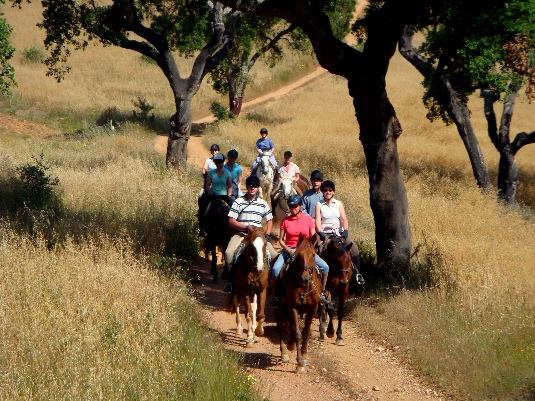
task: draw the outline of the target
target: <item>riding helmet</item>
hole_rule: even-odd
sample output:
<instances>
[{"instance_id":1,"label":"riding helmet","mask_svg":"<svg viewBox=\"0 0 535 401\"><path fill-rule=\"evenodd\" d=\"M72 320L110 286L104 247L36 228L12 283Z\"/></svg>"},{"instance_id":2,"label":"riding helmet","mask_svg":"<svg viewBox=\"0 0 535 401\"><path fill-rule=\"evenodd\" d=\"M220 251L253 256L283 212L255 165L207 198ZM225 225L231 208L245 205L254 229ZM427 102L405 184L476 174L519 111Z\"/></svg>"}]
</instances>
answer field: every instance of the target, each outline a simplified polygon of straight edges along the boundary
<instances>
[{"instance_id":1,"label":"riding helmet","mask_svg":"<svg viewBox=\"0 0 535 401\"><path fill-rule=\"evenodd\" d=\"M302 197L297 194L292 194L294 195L290 195L287 202L288 206L302 205Z\"/></svg>"},{"instance_id":2,"label":"riding helmet","mask_svg":"<svg viewBox=\"0 0 535 401\"><path fill-rule=\"evenodd\" d=\"M232 149L228 151L227 156L228 157L238 158L238 151L236 149Z\"/></svg>"},{"instance_id":3,"label":"riding helmet","mask_svg":"<svg viewBox=\"0 0 535 401\"><path fill-rule=\"evenodd\" d=\"M262 127L260 131L261 135L262 133L266 133L267 135L268 131L267 128L263 127L263 129Z\"/></svg>"},{"instance_id":4,"label":"riding helmet","mask_svg":"<svg viewBox=\"0 0 535 401\"><path fill-rule=\"evenodd\" d=\"M323 173L319 170L314 170L311 174L311 178L309 179L313 180L315 179L322 180L323 182L324 178Z\"/></svg>"},{"instance_id":5,"label":"riding helmet","mask_svg":"<svg viewBox=\"0 0 535 401\"><path fill-rule=\"evenodd\" d=\"M335 191L335 186L334 182L330 180L325 180L321 185L321 190L323 190L325 188L332 188L333 191Z\"/></svg>"},{"instance_id":6,"label":"riding helmet","mask_svg":"<svg viewBox=\"0 0 535 401\"><path fill-rule=\"evenodd\" d=\"M218 144L212 144L210 148L210 151L214 151L215 150L220 151L220 148Z\"/></svg>"},{"instance_id":7,"label":"riding helmet","mask_svg":"<svg viewBox=\"0 0 535 401\"><path fill-rule=\"evenodd\" d=\"M214 163L217 161L224 161L225 159L224 155L222 153L218 153L214 155L213 159Z\"/></svg>"},{"instance_id":8,"label":"riding helmet","mask_svg":"<svg viewBox=\"0 0 535 401\"><path fill-rule=\"evenodd\" d=\"M286 157L290 157L291 159L292 155L292 152L290 151L285 151L284 154L285 159Z\"/></svg>"},{"instance_id":9,"label":"riding helmet","mask_svg":"<svg viewBox=\"0 0 535 401\"><path fill-rule=\"evenodd\" d=\"M260 185L260 180L257 176L253 175L248 177L247 176L246 182L245 180L246 186L250 186L250 185L259 187Z\"/></svg>"}]
</instances>

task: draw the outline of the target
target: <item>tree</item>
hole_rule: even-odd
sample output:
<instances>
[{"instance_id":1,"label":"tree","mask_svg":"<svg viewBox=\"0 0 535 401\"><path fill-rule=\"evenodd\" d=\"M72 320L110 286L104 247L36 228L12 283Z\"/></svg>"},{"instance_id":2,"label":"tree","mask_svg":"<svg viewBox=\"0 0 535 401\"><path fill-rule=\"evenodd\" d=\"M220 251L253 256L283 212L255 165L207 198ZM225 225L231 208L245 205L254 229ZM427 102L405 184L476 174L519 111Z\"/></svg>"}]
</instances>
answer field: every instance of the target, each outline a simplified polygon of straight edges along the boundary
<instances>
[{"instance_id":1,"label":"tree","mask_svg":"<svg viewBox=\"0 0 535 401\"><path fill-rule=\"evenodd\" d=\"M17 84L14 77L14 70L13 66L9 64L9 60L13 57L15 50L11 45L9 41L9 37L12 31L11 27L7 22L5 18L1 18L4 14L0 12L0 93L5 94L9 93L10 87ZM5 4L5 0L1 0L1 4Z\"/></svg>"},{"instance_id":2,"label":"tree","mask_svg":"<svg viewBox=\"0 0 535 401\"><path fill-rule=\"evenodd\" d=\"M191 102L206 74L225 58L232 44L236 20L241 13L233 13L226 17L223 5L217 2L212 3L202 0L113 0L111 4L100 6L93 1L81 2L66 0L43 0L43 22L38 25L46 31L45 48L51 52L45 62L49 69L47 74L61 81L70 68L66 63L73 47L76 50L85 49L91 40L97 40L105 46L116 46L135 51L156 61L169 83L174 96L176 112L171 118L171 129L169 135L166 160L168 164L174 167L182 167L186 165L187 145L191 130ZM181 55L192 56L198 51L189 77L182 77L175 62L172 51L177 49ZM14 4L20 4L23 0L14 0ZM133 33L140 38L129 38Z\"/></svg>"},{"instance_id":3,"label":"tree","mask_svg":"<svg viewBox=\"0 0 535 401\"><path fill-rule=\"evenodd\" d=\"M284 54L284 48L281 43L285 41L289 51L304 52L310 49L310 43L302 31L295 23L286 23L281 19L250 14L246 14L238 20L235 36L235 43L228 57L211 72L211 78L214 89L224 95L229 95L230 101L230 110L236 115L240 114L242 100L247 85L252 82L250 74L255 63L263 56L267 56L267 61L271 67L281 60ZM349 22L352 18L355 5L354 0L343 0L332 4L330 8L326 10L333 25L334 35L341 40L349 33Z\"/></svg>"},{"instance_id":4,"label":"tree","mask_svg":"<svg viewBox=\"0 0 535 401\"><path fill-rule=\"evenodd\" d=\"M467 106L469 96L479 90L484 98L484 108L487 121L488 135L500 154L498 181L498 197L507 204L514 204L518 182L516 164L514 156L524 145L535 142L535 133L519 133L512 143L509 137L514 103L520 89L525 85L527 97L534 98L535 72L533 60L533 51L535 47L535 27L533 23L535 16L535 0L514 0L506 3L495 1L476 6L469 2L454 1L444 2L429 20L417 27L407 27L399 44L399 51L424 77L423 84L426 90L424 102L429 111L428 116L430 120L441 119L447 123L454 122L462 139L465 143L477 182L481 187L490 188L490 183L482 155L470 121L470 113ZM412 36L415 29L424 32L425 41L418 50L412 46ZM494 103L503 99L504 108L499 129L494 111Z\"/></svg>"}]
</instances>

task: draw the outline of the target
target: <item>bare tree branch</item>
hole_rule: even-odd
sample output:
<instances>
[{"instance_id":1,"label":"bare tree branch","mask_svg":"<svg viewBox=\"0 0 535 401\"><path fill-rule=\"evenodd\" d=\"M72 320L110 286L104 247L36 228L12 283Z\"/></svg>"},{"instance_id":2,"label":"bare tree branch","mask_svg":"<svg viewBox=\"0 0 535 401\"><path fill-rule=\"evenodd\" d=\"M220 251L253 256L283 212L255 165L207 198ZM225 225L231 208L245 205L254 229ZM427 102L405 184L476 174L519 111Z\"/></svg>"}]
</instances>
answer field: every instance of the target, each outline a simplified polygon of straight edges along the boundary
<instances>
[{"instance_id":1,"label":"bare tree branch","mask_svg":"<svg viewBox=\"0 0 535 401\"><path fill-rule=\"evenodd\" d=\"M530 144L535 143L535 131L534 131L530 133L522 132L518 134L517 135L511 145L513 153L514 154L515 154L524 146Z\"/></svg>"}]
</instances>

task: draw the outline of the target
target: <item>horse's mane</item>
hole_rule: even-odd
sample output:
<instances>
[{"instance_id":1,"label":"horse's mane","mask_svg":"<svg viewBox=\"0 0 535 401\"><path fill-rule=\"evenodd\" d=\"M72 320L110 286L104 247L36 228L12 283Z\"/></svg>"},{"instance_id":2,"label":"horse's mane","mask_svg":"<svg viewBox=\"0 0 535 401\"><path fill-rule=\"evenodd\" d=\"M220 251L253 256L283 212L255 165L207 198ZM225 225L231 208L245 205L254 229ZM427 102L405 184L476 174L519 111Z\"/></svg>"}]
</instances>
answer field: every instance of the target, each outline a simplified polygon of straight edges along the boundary
<instances>
[{"instance_id":1,"label":"horse's mane","mask_svg":"<svg viewBox=\"0 0 535 401\"><path fill-rule=\"evenodd\" d=\"M298 243L298 245L295 251L295 254L301 253L303 251L307 250L311 250L315 252L314 244L311 239L311 238L306 237L302 237L302 235L301 234Z\"/></svg>"},{"instance_id":2,"label":"horse's mane","mask_svg":"<svg viewBox=\"0 0 535 401\"><path fill-rule=\"evenodd\" d=\"M327 254L331 253L330 254L336 257L338 257L344 254L349 252L345 245L345 241L339 237L335 237L328 243L326 251L327 251Z\"/></svg>"}]
</instances>

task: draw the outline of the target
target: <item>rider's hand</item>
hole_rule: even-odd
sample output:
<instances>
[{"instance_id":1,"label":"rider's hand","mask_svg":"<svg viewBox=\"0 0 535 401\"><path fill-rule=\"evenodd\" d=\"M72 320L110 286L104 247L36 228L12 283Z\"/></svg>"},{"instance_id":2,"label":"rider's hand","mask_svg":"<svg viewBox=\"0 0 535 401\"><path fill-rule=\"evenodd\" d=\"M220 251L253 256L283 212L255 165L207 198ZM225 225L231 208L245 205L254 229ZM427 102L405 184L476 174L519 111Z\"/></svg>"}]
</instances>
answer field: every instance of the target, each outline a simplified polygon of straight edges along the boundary
<instances>
[{"instance_id":1,"label":"rider's hand","mask_svg":"<svg viewBox=\"0 0 535 401\"><path fill-rule=\"evenodd\" d=\"M235 202L236 198L234 195L230 195L229 197L228 195L228 198L231 204Z\"/></svg>"},{"instance_id":2,"label":"rider's hand","mask_svg":"<svg viewBox=\"0 0 535 401\"><path fill-rule=\"evenodd\" d=\"M343 238L348 238L348 230L346 229L344 230L340 233Z\"/></svg>"},{"instance_id":3,"label":"rider's hand","mask_svg":"<svg viewBox=\"0 0 535 401\"><path fill-rule=\"evenodd\" d=\"M321 231L317 233L321 240L321 241L325 241L325 239L326 237L324 232L322 231Z\"/></svg>"},{"instance_id":4,"label":"rider's hand","mask_svg":"<svg viewBox=\"0 0 535 401\"><path fill-rule=\"evenodd\" d=\"M266 241L271 243L272 240L270 234L265 234L265 237Z\"/></svg>"}]
</instances>

